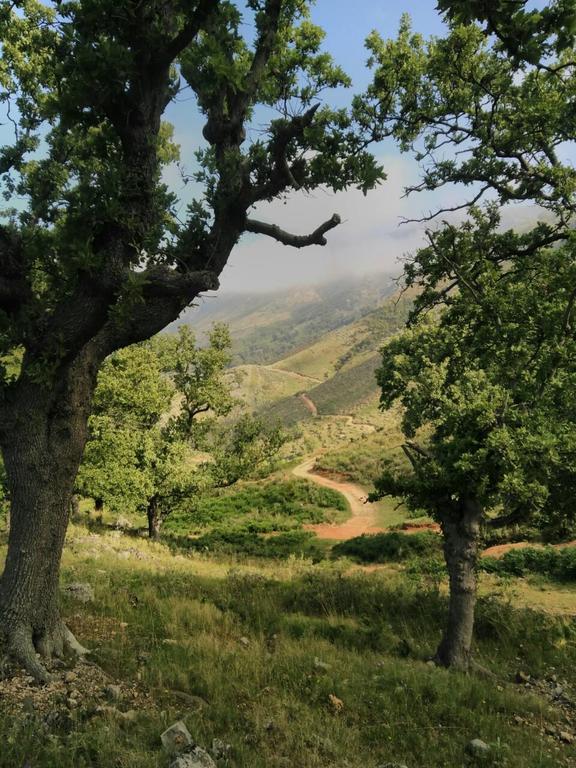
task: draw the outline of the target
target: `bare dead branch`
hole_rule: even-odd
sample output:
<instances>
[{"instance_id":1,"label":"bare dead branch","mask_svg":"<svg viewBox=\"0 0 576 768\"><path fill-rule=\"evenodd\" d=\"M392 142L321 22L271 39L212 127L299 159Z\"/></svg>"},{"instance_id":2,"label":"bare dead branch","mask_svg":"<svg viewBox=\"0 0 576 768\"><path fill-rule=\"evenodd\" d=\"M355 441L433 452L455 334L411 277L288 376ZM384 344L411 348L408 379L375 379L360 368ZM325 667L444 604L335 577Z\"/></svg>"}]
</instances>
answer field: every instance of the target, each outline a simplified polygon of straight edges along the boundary
<instances>
[{"instance_id":1,"label":"bare dead branch","mask_svg":"<svg viewBox=\"0 0 576 768\"><path fill-rule=\"evenodd\" d=\"M327 244L325 236L326 233L337 226L341 223L341 219L338 214L334 214L330 219L325 222L309 235L296 235L283 230L277 225L267 223L252 219L246 219L245 231L268 236L285 245L297 248L306 247L312 245L318 245L323 246Z\"/></svg>"}]
</instances>

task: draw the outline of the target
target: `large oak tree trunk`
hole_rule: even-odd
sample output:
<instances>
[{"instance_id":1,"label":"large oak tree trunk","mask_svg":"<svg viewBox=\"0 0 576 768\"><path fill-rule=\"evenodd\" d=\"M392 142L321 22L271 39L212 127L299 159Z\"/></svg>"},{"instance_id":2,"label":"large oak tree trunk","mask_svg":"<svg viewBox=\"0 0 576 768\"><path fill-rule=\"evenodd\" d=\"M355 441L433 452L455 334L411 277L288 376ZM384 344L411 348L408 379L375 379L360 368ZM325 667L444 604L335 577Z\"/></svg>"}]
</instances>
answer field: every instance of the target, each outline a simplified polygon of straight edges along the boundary
<instances>
[{"instance_id":1,"label":"large oak tree trunk","mask_svg":"<svg viewBox=\"0 0 576 768\"><path fill-rule=\"evenodd\" d=\"M0 437L11 500L11 522L6 563L0 582L0 630L11 652L40 680L47 679L46 669L38 659L36 653L46 658L60 656L67 650L85 652L62 622L58 606L58 586L61 557L68 523L75 480L87 437L87 421L97 370L86 354L63 372L60 387L53 387L33 382L24 375L7 400Z\"/></svg>"},{"instance_id":2,"label":"large oak tree trunk","mask_svg":"<svg viewBox=\"0 0 576 768\"><path fill-rule=\"evenodd\" d=\"M457 510L442 517L442 527L444 538L444 551L449 577L450 592L448 621L442 640L436 653L436 662L443 666L466 670L470 667L476 599L476 565L480 535L480 528L483 512L482 508L475 500L464 500Z\"/></svg>"}]
</instances>

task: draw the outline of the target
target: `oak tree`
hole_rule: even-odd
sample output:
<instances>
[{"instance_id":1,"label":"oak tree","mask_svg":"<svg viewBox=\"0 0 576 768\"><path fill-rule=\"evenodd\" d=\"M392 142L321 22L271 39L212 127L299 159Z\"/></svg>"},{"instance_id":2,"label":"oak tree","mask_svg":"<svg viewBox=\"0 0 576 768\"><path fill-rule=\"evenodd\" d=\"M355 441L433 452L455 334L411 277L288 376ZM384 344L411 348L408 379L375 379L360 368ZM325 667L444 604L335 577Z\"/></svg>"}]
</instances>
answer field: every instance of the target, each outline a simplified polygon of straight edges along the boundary
<instances>
[{"instance_id":1,"label":"oak tree","mask_svg":"<svg viewBox=\"0 0 576 768\"><path fill-rule=\"evenodd\" d=\"M406 452L413 470L404 476L385 473L379 491L401 493L411 505L427 509L442 525L451 590L448 624L436 658L444 665L466 667L470 660L475 597L474 569L482 526L536 518L545 523L560 519L569 524L574 515L566 502L574 485L574 303L576 296L573 219L576 202L576 173L568 155L576 137L572 107L576 90L576 6L573 0L556 0L535 11L523 0L438 0L449 24L446 36L429 40L413 33L406 17L396 40L385 41L375 33L367 40L375 77L365 97L356 101L359 118L375 137L394 136L403 151L412 151L422 165L422 180L406 191L435 191L455 184L463 193L462 203L429 213L425 247L406 261L406 282L420 289L413 320L442 307L436 326L418 325L386 350L380 376L384 406L399 398L405 405ZM529 225L519 232L502 228L499 208L531 202ZM414 437L422 429L428 441ZM463 225L456 222L468 213Z\"/></svg>"},{"instance_id":2,"label":"oak tree","mask_svg":"<svg viewBox=\"0 0 576 768\"><path fill-rule=\"evenodd\" d=\"M336 214L309 234L294 234L254 217L252 208L295 190L307 192L323 185L336 191L352 185L369 190L383 174L365 148L365 138L344 110L321 106L320 97L328 88L349 85L348 78L322 49L322 32L309 21L305 0L144 0L140 2L3 0L0 4L0 97L13 137L0 150L0 179L7 204L0 232L0 360L21 349L21 367L12 375L0 363L0 440L11 500L11 524L7 557L0 583L0 629L11 652L39 679L47 679L46 667L35 653L46 658L70 648L83 652L59 616L57 589L61 554L67 526L71 494L87 437L87 424L98 371L106 357L123 347L149 338L171 322L202 292L214 288L231 252L244 232L267 236L294 247L326 244L326 234L340 222ZM195 180L203 189L182 216L161 172L177 155L169 127L162 121L166 109L184 88L190 96L190 120L200 114L205 126L197 146Z\"/></svg>"}]
</instances>

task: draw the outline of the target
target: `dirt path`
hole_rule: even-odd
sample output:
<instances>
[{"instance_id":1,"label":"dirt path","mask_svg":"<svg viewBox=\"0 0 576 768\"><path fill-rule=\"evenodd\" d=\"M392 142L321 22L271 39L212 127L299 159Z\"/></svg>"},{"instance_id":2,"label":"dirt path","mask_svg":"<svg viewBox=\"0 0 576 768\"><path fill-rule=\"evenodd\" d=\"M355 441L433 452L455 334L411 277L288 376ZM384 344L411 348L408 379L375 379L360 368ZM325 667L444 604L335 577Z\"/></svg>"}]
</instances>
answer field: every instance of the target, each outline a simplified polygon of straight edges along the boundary
<instances>
[{"instance_id":1,"label":"dirt path","mask_svg":"<svg viewBox=\"0 0 576 768\"><path fill-rule=\"evenodd\" d=\"M316 533L319 538L342 541L359 536L365 533L378 533L386 530L377 525L376 509L373 504L366 503L366 493L361 487L349 482L339 481L314 473L313 469L316 460L313 456L296 467L292 471L295 476L310 480L317 484L337 491L345 497L350 507L352 515L350 519L341 524L331 524L327 523L312 525L304 525L305 529Z\"/></svg>"},{"instance_id":2,"label":"dirt path","mask_svg":"<svg viewBox=\"0 0 576 768\"><path fill-rule=\"evenodd\" d=\"M318 417L318 411L316 405L306 393L299 394L299 396L302 401L313 417Z\"/></svg>"}]
</instances>

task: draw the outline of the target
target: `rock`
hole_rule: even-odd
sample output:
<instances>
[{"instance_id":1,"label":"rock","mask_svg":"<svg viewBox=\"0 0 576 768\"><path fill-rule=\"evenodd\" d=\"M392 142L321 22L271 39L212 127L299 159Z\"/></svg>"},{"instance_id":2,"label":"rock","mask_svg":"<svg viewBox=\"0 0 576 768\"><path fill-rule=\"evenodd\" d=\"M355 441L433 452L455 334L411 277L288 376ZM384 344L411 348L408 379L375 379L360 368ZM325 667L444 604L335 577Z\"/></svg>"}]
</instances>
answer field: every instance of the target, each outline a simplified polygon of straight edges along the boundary
<instances>
[{"instance_id":1,"label":"rock","mask_svg":"<svg viewBox=\"0 0 576 768\"><path fill-rule=\"evenodd\" d=\"M136 721L138 717L138 713L134 710L129 710L123 713L120 713L122 722L129 724Z\"/></svg>"},{"instance_id":2,"label":"rock","mask_svg":"<svg viewBox=\"0 0 576 768\"><path fill-rule=\"evenodd\" d=\"M183 721L178 721L161 734L161 739L164 749L171 755L176 755L182 752L188 747L193 745L192 737Z\"/></svg>"},{"instance_id":3,"label":"rock","mask_svg":"<svg viewBox=\"0 0 576 768\"><path fill-rule=\"evenodd\" d=\"M242 646L247 647L250 645L250 641L248 637L242 636L244 637L239 638L239 642Z\"/></svg>"},{"instance_id":4,"label":"rock","mask_svg":"<svg viewBox=\"0 0 576 768\"><path fill-rule=\"evenodd\" d=\"M216 760L227 759L230 755L232 750L232 746L217 738L213 738L211 752L213 756Z\"/></svg>"},{"instance_id":5,"label":"rock","mask_svg":"<svg viewBox=\"0 0 576 768\"><path fill-rule=\"evenodd\" d=\"M116 521L115 525L116 529L121 531L128 530L132 529L132 524L130 520L123 516L119 516Z\"/></svg>"},{"instance_id":6,"label":"rock","mask_svg":"<svg viewBox=\"0 0 576 768\"><path fill-rule=\"evenodd\" d=\"M407 768L407 765L402 763L403 764L392 762L388 762L378 766L378 768Z\"/></svg>"},{"instance_id":7,"label":"rock","mask_svg":"<svg viewBox=\"0 0 576 768\"><path fill-rule=\"evenodd\" d=\"M71 671L67 672L64 676L64 681L67 683L71 683L76 681L78 677L78 676L75 672Z\"/></svg>"},{"instance_id":8,"label":"rock","mask_svg":"<svg viewBox=\"0 0 576 768\"><path fill-rule=\"evenodd\" d=\"M330 670L331 666L331 665L318 659L318 657L314 657L314 668L318 670L325 671L326 671Z\"/></svg>"},{"instance_id":9,"label":"rock","mask_svg":"<svg viewBox=\"0 0 576 768\"><path fill-rule=\"evenodd\" d=\"M170 768L217 768L216 764L208 752L200 747L196 746L192 747L189 747L185 752L181 754L170 764Z\"/></svg>"},{"instance_id":10,"label":"rock","mask_svg":"<svg viewBox=\"0 0 576 768\"><path fill-rule=\"evenodd\" d=\"M569 744L570 744L574 743L575 739L575 737L570 733L565 731L561 731L559 734L559 739L563 742Z\"/></svg>"},{"instance_id":11,"label":"rock","mask_svg":"<svg viewBox=\"0 0 576 768\"><path fill-rule=\"evenodd\" d=\"M65 586L63 590L66 595L83 603L93 602L95 597L93 588L90 584L86 583L75 582Z\"/></svg>"},{"instance_id":12,"label":"rock","mask_svg":"<svg viewBox=\"0 0 576 768\"><path fill-rule=\"evenodd\" d=\"M108 700L117 702L121 700L122 696L122 691L120 686L116 685L109 685L104 688L104 694Z\"/></svg>"},{"instance_id":13,"label":"rock","mask_svg":"<svg viewBox=\"0 0 576 768\"><path fill-rule=\"evenodd\" d=\"M516 683L520 684L524 684L528 683L532 680L531 679L530 675L522 671L518 671L515 677L515 679Z\"/></svg>"},{"instance_id":14,"label":"rock","mask_svg":"<svg viewBox=\"0 0 576 768\"><path fill-rule=\"evenodd\" d=\"M466 747L466 751L470 756L476 757L483 758L487 756L490 751L490 746L480 739L476 738L469 742Z\"/></svg>"}]
</instances>

